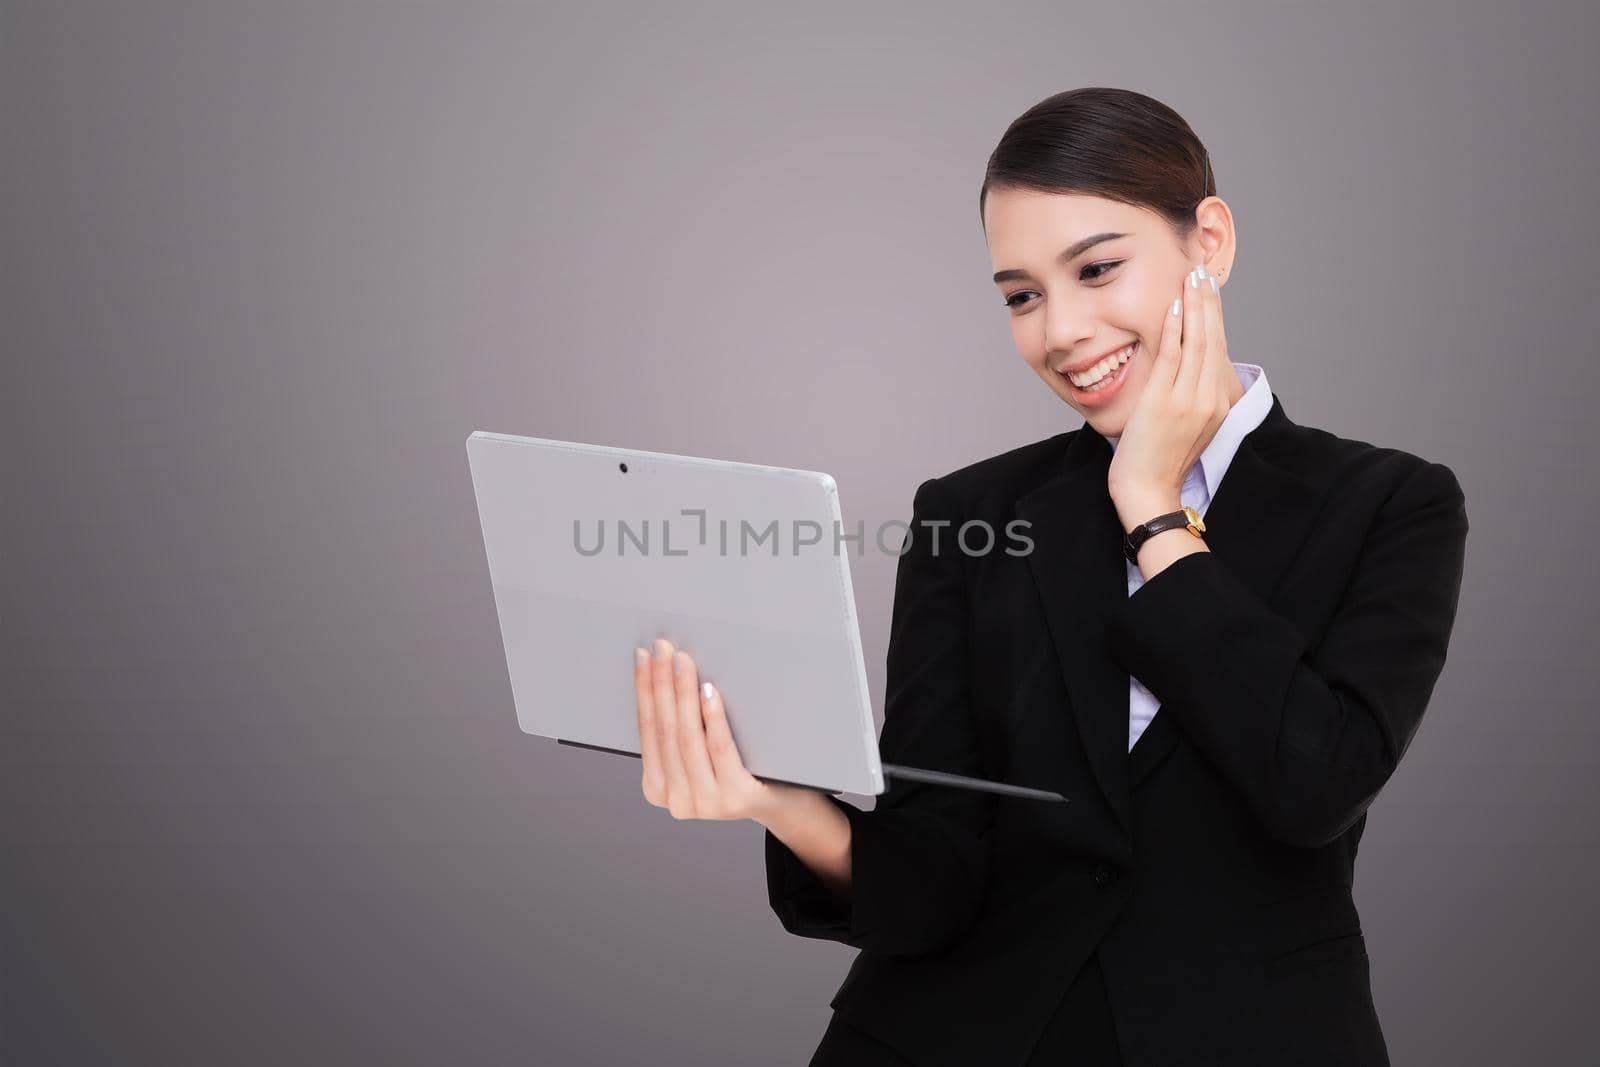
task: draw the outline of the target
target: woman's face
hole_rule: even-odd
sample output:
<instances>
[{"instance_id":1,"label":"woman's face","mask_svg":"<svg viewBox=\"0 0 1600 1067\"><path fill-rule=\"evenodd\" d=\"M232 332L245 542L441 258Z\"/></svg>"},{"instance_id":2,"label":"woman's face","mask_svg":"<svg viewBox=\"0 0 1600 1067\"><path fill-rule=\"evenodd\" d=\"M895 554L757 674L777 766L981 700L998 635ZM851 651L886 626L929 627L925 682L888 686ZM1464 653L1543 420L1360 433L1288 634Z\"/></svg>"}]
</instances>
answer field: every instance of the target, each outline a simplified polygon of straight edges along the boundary
<instances>
[{"instance_id":1,"label":"woman's face","mask_svg":"<svg viewBox=\"0 0 1600 1067\"><path fill-rule=\"evenodd\" d=\"M1150 361L1160 339L1164 320L1189 271L1199 262L1222 283L1234 253L1232 218L1222 200L1210 196L1197 207L1198 225L1188 243L1180 245L1166 219L1151 210L1095 196L991 188L984 205L984 222L996 283L1004 301L1018 351L1028 365L1102 436L1119 436L1148 379ZM1116 371L1093 393L1078 388L1062 371L1076 371L1131 344L1135 346L1118 379Z\"/></svg>"}]
</instances>

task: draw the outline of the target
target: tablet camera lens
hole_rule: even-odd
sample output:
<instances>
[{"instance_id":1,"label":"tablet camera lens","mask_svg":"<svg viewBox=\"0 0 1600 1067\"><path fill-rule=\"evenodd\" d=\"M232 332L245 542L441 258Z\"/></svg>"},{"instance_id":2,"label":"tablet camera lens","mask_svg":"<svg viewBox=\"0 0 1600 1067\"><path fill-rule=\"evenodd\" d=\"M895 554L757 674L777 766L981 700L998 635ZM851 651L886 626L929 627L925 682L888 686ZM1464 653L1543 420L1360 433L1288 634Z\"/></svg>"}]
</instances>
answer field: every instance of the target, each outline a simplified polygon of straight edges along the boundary
<instances>
[{"instance_id":1,"label":"tablet camera lens","mask_svg":"<svg viewBox=\"0 0 1600 1067\"><path fill-rule=\"evenodd\" d=\"M622 473L628 473L628 465L624 462L619 464L619 468Z\"/></svg>"}]
</instances>

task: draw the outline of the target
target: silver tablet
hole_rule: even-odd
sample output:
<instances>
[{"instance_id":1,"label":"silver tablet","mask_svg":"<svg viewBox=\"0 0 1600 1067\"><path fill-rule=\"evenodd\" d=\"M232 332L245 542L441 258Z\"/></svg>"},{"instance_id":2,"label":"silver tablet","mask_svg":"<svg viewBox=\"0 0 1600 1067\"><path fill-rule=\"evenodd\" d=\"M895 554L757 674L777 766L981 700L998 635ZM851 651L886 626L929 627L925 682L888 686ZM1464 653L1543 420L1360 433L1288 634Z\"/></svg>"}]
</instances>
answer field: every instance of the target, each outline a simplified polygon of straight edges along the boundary
<instances>
[{"instance_id":1,"label":"silver tablet","mask_svg":"<svg viewBox=\"0 0 1600 1067\"><path fill-rule=\"evenodd\" d=\"M823 473L478 431L466 443L517 717L522 731L572 744L636 756L640 753L632 675L633 650L664 636L694 657L703 677L722 690L730 726L745 765L758 777L839 792L880 795L884 784L850 577L849 554L866 550L842 524L837 485Z\"/></svg>"},{"instance_id":2,"label":"silver tablet","mask_svg":"<svg viewBox=\"0 0 1600 1067\"><path fill-rule=\"evenodd\" d=\"M1061 793L880 761L848 565L849 554L866 552L864 524L844 528L836 482L824 473L477 431L468 437L467 448L518 722L524 731L580 747L639 757L637 712L632 684L632 651L664 636L694 656L704 678L721 688L731 729L746 767L757 777L836 792L880 795L886 777L1065 803Z\"/></svg>"}]
</instances>

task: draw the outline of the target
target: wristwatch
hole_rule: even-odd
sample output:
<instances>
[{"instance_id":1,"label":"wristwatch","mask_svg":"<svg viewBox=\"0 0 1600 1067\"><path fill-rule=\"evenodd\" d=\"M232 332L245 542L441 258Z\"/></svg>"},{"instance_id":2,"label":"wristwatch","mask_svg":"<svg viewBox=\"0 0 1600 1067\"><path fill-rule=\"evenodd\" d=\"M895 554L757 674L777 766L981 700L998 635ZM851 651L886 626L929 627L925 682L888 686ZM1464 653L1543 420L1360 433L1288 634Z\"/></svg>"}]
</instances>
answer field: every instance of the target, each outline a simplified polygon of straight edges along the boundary
<instances>
[{"instance_id":1,"label":"wristwatch","mask_svg":"<svg viewBox=\"0 0 1600 1067\"><path fill-rule=\"evenodd\" d=\"M1201 539L1206 528L1199 514L1191 507L1184 505L1180 510L1164 514L1138 525L1125 535L1123 545L1124 554L1129 561L1136 564L1138 551L1145 541L1155 534L1170 529L1185 527L1196 539Z\"/></svg>"}]
</instances>

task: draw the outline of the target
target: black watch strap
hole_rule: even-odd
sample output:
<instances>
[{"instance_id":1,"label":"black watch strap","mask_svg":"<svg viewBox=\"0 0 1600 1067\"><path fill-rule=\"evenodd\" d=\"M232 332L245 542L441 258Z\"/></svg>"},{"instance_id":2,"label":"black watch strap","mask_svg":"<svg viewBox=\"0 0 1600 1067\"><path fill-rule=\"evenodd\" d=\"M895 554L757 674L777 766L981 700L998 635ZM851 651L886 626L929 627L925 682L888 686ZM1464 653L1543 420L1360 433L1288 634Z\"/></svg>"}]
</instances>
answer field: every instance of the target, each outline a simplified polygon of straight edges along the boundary
<instances>
[{"instance_id":1,"label":"black watch strap","mask_svg":"<svg viewBox=\"0 0 1600 1067\"><path fill-rule=\"evenodd\" d=\"M1175 528L1186 527L1193 536L1200 539L1206 527L1195 510L1185 505L1181 510L1164 514L1138 525L1125 535L1123 546L1125 556L1131 562L1137 564L1137 553L1142 544L1156 533Z\"/></svg>"}]
</instances>

